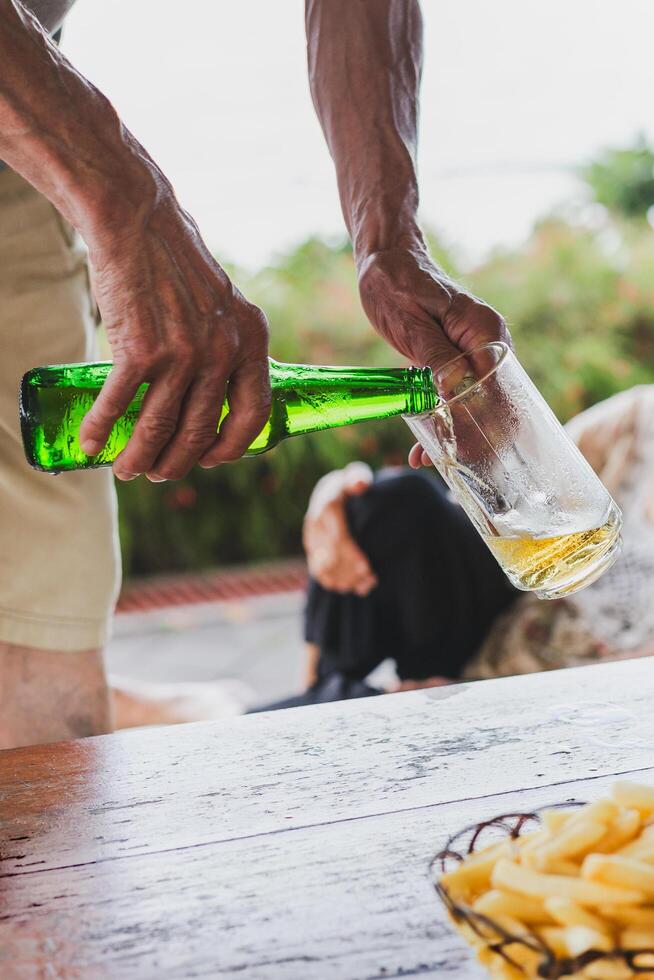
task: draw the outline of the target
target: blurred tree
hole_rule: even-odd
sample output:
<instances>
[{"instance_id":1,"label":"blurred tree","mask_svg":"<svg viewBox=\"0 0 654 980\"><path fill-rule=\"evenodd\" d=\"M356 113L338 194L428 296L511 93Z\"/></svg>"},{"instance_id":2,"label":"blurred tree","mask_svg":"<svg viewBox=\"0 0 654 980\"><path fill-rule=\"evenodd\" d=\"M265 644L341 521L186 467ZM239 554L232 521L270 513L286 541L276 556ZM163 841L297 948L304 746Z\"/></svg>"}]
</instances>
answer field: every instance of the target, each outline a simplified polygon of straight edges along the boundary
<instances>
[{"instance_id":1,"label":"blurred tree","mask_svg":"<svg viewBox=\"0 0 654 980\"><path fill-rule=\"evenodd\" d=\"M645 218L649 209L654 205L654 151L641 133L632 147L623 149L609 149L581 169L580 174L592 190L595 200L616 214L629 218Z\"/></svg>"},{"instance_id":2,"label":"blurred tree","mask_svg":"<svg viewBox=\"0 0 654 980\"><path fill-rule=\"evenodd\" d=\"M640 217L654 200L651 151L638 147L615 153L594 166L598 198L618 209L617 201L630 201L627 176L635 156L645 161L636 204L621 205L621 218L610 229L592 230L555 216L539 221L526 245L497 251L482 264L461 277L472 290L498 308L507 318L520 360L562 420L632 384L654 382L654 237L641 220L623 218L626 212ZM268 454L208 471L197 468L183 482L154 485L143 479L119 485L122 545L126 574L141 574L199 568L300 553L301 520L312 486L326 471L360 458L375 466L403 462L412 440L401 419L371 423L289 440ZM271 353L281 360L316 363L393 365L403 360L374 333L360 307L350 246L312 238L267 268L251 276L234 269L235 279L249 297L267 311L271 328ZM434 238L430 242L440 264L456 277L457 269L451 253ZM612 187L612 198L599 187Z\"/></svg>"}]
</instances>

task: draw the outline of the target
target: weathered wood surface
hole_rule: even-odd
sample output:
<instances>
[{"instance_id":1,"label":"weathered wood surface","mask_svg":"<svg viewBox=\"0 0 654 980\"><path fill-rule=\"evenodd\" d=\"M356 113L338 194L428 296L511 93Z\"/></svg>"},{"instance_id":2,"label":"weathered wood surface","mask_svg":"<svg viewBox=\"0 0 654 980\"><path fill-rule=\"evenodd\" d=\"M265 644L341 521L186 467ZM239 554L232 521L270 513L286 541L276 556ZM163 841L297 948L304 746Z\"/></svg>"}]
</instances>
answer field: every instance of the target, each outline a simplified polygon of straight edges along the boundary
<instances>
[{"instance_id":1,"label":"weathered wood surface","mask_svg":"<svg viewBox=\"0 0 654 980\"><path fill-rule=\"evenodd\" d=\"M425 875L428 860L452 831L483 817L515 809L528 809L567 799L596 797L622 772L654 783L653 662L646 660L245 718L234 722L114 736L0 754L0 977L8 980L43 977L162 978L238 976L260 980L354 979L425 974L464 979L481 975L445 921ZM573 716L557 707L575 704Z\"/></svg>"}]
</instances>

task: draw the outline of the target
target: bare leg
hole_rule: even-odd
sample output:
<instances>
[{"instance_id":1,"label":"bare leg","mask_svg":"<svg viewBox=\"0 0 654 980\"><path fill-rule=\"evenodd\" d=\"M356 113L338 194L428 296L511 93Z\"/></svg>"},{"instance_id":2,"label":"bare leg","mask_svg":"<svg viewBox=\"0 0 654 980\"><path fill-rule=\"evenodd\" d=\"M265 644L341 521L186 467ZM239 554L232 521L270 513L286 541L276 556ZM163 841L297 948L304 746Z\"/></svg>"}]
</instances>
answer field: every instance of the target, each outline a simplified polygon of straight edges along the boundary
<instances>
[{"instance_id":1,"label":"bare leg","mask_svg":"<svg viewBox=\"0 0 654 980\"><path fill-rule=\"evenodd\" d=\"M0 642L0 748L4 749L27 745L102 734L112 730L110 703L101 650L90 650L78 652L43 650Z\"/></svg>"},{"instance_id":2,"label":"bare leg","mask_svg":"<svg viewBox=\"0 0 654 980\"><path fill-rule=\"evenodd\" d=\"M111 676L110 687L115 727L119 729L152 725L165 725L201 721L217 720L241 714L256 701L253 693L243 682L232 680L192 682L146 682Z\"/></svg>"},{"instance_id":3,"label":"bare leg","mask_svg":"<svg viewBox=\"0 0 654 980\"><path fill-rule=\"evenodd\" d=\"M318 678L318 664L320 657L320 649L318 644L307 642L305 645L306 660L305 669L305 675L304 679L306 688L311 687Z\"/></svg>"}]
</instances>

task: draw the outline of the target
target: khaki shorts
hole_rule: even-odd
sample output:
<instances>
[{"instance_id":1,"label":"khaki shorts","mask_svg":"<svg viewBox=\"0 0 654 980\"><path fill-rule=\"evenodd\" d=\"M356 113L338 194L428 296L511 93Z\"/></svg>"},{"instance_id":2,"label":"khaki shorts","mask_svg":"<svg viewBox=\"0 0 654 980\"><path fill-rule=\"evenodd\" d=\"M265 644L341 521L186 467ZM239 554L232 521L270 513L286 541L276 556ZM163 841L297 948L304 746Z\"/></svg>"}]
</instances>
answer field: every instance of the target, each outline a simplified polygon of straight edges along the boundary
<instances>
[{"instance_id":1,"label":"khaki shorts","mask_svg":"<svg viewBox=\"0 0 654 980\"><path fill-rule=\"evenodd\" d=\"M73 651L101 647L107 638L119 582L120 567L115 494L110 470L75 472L54 477L31 469L24 457L19 429L18 390L22 373L37 365L97 359L96 326L84 249L79 239L50 203L12 170L0 172L0 641L52 650Z\"/></svg>"}]
</instances>

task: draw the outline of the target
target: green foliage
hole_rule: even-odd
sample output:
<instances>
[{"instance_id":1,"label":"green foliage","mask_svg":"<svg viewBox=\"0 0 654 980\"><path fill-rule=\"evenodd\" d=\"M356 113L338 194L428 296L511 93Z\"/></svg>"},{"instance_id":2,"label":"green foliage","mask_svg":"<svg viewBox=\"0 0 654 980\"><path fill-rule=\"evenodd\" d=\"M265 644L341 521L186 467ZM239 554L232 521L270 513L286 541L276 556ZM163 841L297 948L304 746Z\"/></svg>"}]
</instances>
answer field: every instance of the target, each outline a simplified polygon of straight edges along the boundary
<instances>
[{"instance_id":1,"label":"green foliage","mask_svg":"<svg viewBox=\"0 0 654 980\"><path fill-rule=\"evenodd\" d=\"M538 223L526 247L498 252L463 278L467 286L502 311L508 320L520 360L562 420L617 391L637 383L654 381L654 237L638 222L616 223L598 233L553 217ZM412 438L401 420L394 419L289 440L267 455L207 471L197 469L181 483L152 485L144 479L120 485L121 531L126 572L138 574L187 569L300 553L301 520L312 487L321 475L354 459L363 459L375 466L404 460ZM350 247L311 239L273 266L249 277L233 273L246 295L266 309L271 325L271 353L281 360L316 363L393 365L402 360L377 337L360 310ZM457 275L452 261L435 242L434 251L451 274Z\"/></svg>"},{"instance_id":2,"label":"green foliage","mask_svg":"<svg viewBox=\"0 0 654 980\"><path fill-rule=\"evenodd\" d=\"M320 475L361 457L375 466L404 460L411 439L403 421L395 419L382 423L369 423L286 441L270 453L207 471L197 468L183 482L167 484L149 484L144 478L119 486L121 539L126 574L139 575L297 554L301 548L301 523L310 492ZM350 246L310 239L276 265L249 277L231 270L248 297L266 310L271 329L271 353L279 360L313 363L395 365L405 362L373 332L359 305Z\"/></svg>"},{"instance_id":3,"label":"green foliage","mask_svg":"<svg viewBox=\"0 0 654 980\"><path fill-rule=\"evenodd\" d=\"M581 175L590 187L596 200L617 214L630 218L643 218L654 203L654 152L643 136L639 136L632 148L607 150L599 158L582 168Z\"/></svg>"},{"instance_id":4,"label":"green foliage","mask_svg":"<svg viewBox=\"0 0 654 980\"><path fill-rule=\"evenodd\" d=\"M467 278L472 289L506 315L518 355L524 367L563 421L592 404L634 384L654 381L654 241L649 233L628 226L617 241L617 227L595 233L554 218L538 223L524 249L497 253Z\"/></svg>"}]
</instances>

